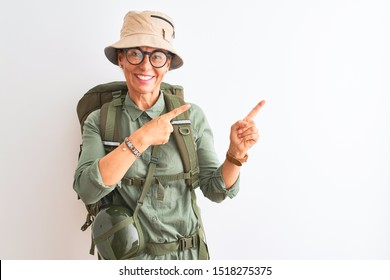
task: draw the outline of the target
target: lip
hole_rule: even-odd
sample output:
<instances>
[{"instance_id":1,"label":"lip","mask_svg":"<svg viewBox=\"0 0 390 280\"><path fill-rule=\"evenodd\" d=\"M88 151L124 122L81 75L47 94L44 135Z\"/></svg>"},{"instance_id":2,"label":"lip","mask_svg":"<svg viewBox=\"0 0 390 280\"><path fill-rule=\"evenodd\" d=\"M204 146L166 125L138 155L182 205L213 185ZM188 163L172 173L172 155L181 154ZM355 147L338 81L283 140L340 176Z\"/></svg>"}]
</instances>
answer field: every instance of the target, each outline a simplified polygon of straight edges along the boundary
<instances>
[{"instance_id":1,"label":"lip","mask_svg":"<svg viewBox=\"0 0 390 280\"><path fill-rule=\"evenodd\" d=\"M153 80L154 78L154 76L153 75L143 74L134 74L134 75L137 79L139 81L143 83L147 83Z\"/></svg>"}]
</instances>

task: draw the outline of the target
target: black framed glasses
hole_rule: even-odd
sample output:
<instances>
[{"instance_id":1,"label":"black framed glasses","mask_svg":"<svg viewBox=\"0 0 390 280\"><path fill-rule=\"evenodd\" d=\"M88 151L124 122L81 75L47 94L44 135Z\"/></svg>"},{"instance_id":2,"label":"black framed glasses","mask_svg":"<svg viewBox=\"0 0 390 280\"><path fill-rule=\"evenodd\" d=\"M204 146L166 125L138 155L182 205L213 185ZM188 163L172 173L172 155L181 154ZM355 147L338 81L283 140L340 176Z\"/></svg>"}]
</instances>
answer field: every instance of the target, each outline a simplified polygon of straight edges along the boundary
<instances>
[{"instance_id":1,"label":"black framed glasses","mask_svg":"<svg viewBox=\"0 0 390 280\"><path fill-rule=\"evenodd\" d=\"M156 68L160 68L164 66L168 60L172 55L161 50L155 50L151 52L142 51L140 48L126 48L128 49L124 49L125 55L128 62L133 65L138 65L142 63L144 59L145 55L148 55L150 64L154 67Z\"/></svg>"}]
</instances>

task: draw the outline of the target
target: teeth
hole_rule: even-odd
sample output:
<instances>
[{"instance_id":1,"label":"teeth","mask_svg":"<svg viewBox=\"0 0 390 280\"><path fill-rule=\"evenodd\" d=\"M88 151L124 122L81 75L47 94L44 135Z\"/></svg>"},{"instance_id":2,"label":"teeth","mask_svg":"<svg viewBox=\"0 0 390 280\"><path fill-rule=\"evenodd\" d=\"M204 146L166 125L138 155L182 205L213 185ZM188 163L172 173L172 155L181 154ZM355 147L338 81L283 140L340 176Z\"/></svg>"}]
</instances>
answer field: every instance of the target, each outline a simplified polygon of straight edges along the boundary
<instances>
[{"instance_id":1,"label":"teeth","mask_svg":"<svg viewBox=\"0 0 390 280\"><path fill-rule=\"evenodd\" d=\"M142 80L146 80L144 81L149 80L153 77L151 76L141 75L137 75L138 78Z\"/></svg>"}]
</instances>

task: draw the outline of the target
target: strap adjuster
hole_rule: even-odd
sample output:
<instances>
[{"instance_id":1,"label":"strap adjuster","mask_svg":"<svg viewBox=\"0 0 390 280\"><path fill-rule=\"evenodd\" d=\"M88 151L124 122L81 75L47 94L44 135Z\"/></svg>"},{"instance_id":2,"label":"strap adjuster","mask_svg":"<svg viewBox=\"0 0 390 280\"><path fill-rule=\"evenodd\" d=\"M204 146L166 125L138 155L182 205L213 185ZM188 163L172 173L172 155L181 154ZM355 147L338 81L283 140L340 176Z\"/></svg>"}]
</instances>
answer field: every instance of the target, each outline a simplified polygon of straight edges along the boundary
<instances>
[{"instance_id":1,"label":"strap adjuster","mask_svg":"<svg viewBox=\"0 0 390 280\"><path fill-rule=\"evenodd\" d=\"M200 169L198 165L197 167L192 169L193 170L189 170L191 171L189 172L191 177L198 175L200 173Z\"/></svg>"},{"instance_id":2,"label":"strap adjuster","mask_svg":"<svg viewBox=\"0 0 390 280\"><path fill-rule=\"evenodd\" d=\"M143 201L138 200L137 203L139 206L143 206Z\"/></svg>"},{"instance_id":3,"label":"strap adjuster","mask_svg":"<svg viewBox=\"0 0 390 280\"><path fill-rule=\"evenodd\" d=\"M185 237L181 238L178 240L179 244L179 248L178 249L179 251L183 251L197 246L197 240L196 236L198 235L194 235L190 237Z\"/></svg>"},{"instance_id":4,"label":"strap adjuster","mask_svg":"<svg viewBox=\"0 0 390 280\"><path fill-rule=\"evenodd\" d=\"M156 164L158 163L159 157L154 155L151 155L151 157L150 162Z\"/></svg>"}]
</instances>

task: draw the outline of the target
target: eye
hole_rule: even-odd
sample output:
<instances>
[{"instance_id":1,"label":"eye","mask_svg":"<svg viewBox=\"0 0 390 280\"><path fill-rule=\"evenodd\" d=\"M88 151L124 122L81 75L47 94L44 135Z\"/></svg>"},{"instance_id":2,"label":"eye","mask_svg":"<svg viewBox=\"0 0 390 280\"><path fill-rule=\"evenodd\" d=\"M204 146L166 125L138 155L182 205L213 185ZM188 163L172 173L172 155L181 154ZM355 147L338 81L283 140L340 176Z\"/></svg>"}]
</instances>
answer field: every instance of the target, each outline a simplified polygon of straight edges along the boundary
<instances>
[{"instance_id":1,"label":"eye","mask_svg":"<svg viewBox=\"0 0 390 280\"><path fill-rule=\"evenodd\" d=\"M161 52L154 52L152 55L151 59L155 61L160 61L165 59L166 57L165 53Z\"/></svg>"},{"instance_id":2,"label":"eye","mask_svg":"<svg viewBox=\"0 0 390 280\"><path fill-rule=\"evenodd\" d=\"M129 57L138 58L142 57L142 53L139 50L133 49L130 50L129 49L127 54Z\"/></svg>"}]
</instances>

